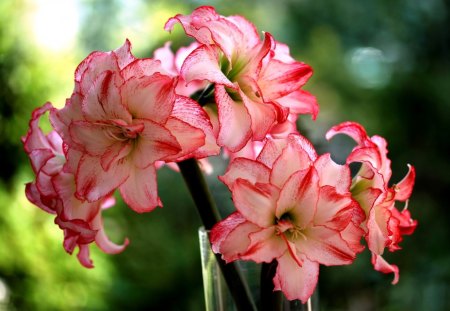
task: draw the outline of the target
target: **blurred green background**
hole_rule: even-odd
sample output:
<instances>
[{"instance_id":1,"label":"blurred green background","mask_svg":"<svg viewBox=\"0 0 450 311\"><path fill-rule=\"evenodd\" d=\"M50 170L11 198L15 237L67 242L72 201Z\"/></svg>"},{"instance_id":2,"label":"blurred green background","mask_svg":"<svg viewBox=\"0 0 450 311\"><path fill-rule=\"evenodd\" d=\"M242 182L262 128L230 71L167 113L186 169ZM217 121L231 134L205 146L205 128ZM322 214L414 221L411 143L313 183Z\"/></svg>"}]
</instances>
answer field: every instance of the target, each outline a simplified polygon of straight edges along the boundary
<instances>
[{"instance_id":1,"label":"blurred green background","mask_svg":"<svg viewBox=\"0 0 450 311\"><path fill-rule=\"evenodd\" d=\"M379 134L388 140L393 172L392 182L397 182L406 174L408 162L417 169L416 187L409 205L413 217L420 222L416 232L402 241L403 250L385 256L400 267L400 283L390 286L391 276L373 272L367 250L351 266L322 268L319 283L320 310L450 310L450 235L450 210L446 198L450 189L450 41L449 4L443 0L357 0L345 1L305 0L226 1L26 0L1 0L0 7L0 310L200 310L204 309L197 232L200 220L179 174L166 168L159 171L159 188L164 207L149 214L137 215L121 203L104 213L107 231L114 241L121 242L125 236L132 241L124 253L112 256L103 254L92 246L95 269L83 269L75 257L65 254L62 245L62 233L53 222L54 218L28 203L24 195L24 184L34 179L19 138L25 134L32 109L49 101L60 108L73 89L73 73L78 63L93 50L113 50L129 38L134 45L133 51L137 57L150 57L154 49L170 39L175 47L189 43L178 25L172 35L162 31L165 20L178 13L187 14L198 5L213 4L222 15L242 14L256 24L259 30L271 32L278 41L288 43L295 58L311 65L316 72L305 88L318 97L321 111L315 123L305 116L299 120L299 129L314 142L320 152L330 152L341 163L352 147L350 139L338 137L328 144L323 135L332 125L347 120L363 123L370 134ZM216 181L216 174L207 177L222 208L230 208L230 194Z\"/></svg>"}]
</instances>

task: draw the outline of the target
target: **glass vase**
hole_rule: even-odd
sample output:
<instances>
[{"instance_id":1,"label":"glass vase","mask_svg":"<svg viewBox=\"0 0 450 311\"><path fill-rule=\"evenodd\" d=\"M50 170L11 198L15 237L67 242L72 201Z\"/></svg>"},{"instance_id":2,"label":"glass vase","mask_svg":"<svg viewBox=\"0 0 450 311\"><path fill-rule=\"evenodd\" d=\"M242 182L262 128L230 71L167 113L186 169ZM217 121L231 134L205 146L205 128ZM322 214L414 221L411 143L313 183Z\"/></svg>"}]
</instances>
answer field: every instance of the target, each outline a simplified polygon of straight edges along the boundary
<instances>
[{"instance_id":1,"label":"glass vase","mask_svg":"<svg viewBox=\"0 0 450 311\"><path fill-rule=\"evenodd\" d=\"M206 310L207 311L237 311L233 298L224 279L219 265L216 260L215 256L211 249L209 238L209 231L201 227L199 230L199 241L201 254L202 272ZM248 261L238 261L237 264L246 283L249 288L258 310L268 309L260 307L260 279L261 265ZM299 300L289 301L283 297L282 302L282 307L278 310L291 311L318 311L318 295L316 291L306 304L302 304Z\"/></svg>"}]
</instances>

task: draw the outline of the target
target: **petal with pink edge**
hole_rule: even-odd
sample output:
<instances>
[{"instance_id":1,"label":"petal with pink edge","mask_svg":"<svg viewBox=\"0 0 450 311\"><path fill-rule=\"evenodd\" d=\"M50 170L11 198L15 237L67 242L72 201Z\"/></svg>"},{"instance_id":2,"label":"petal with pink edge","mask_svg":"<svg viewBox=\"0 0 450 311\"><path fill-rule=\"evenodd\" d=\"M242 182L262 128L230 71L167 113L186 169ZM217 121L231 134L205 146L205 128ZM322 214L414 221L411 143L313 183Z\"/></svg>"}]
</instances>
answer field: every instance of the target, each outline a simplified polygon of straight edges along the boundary
<instances>
[{"instance_id":1,"label":"petal with pink edge","mask_svg":"<svg viewBox=\"0 0 450 311\"><path fill-rule=\"evenodd\" d=\"M281 290L288 300L300 299L304 304L312 296L317 284L319 272L319 264L304 258L302 267L301 268L291 256L289 252L286 252L283 256L277 259L278 263L276 275L273 280L275 286L274 290Z\"/></svg>"},{"instance_id":2,"label":"petal with pink edge","mask_svg":"<svg viewBox=\"0 0 450 311\"><path fill-rule=\"evenodd\" d=\"M208 80L209 82L224 85L231 88L236 88L234 84L225 76L220 67L219 52L218 48L214 46L202 45L196 49L187 57L182 66L180 73L187 84L193 81L199 81Z\"/></svg>"},{"instance_id":3,"label":"petal with pink edge","mask_svg":"<svg viewBox=\"0 0 450 311\"><path fill-rule=\"evenodd\" d=\"M336 188L337 193L348 193L350 189L349 188L351 184L351 173L348 165L340 165L335 163L331 158L330 154L323 154L315 161L314 165L318 172L320 180L320 186L328 185Z\"/></svg>"},{"instance_id":4,"label":"petal with pink edge","mask_svg":"<svg viewBox=\"0 0 450 311\"><path fill-rule=\"evenodd\" d=\"M153 164L143 169L135 167L131 167L129 171L129 177L119 188L121 194L125 202L135 211L139 213L149 212L158 206L162 206L162 203L159 198L157 192L157 184L156 169Z\"/></svg>"},{"instance_id":5,"label":"petal with pink edge","mask_svg":"<svg viewBox=\"0 0 450 311\"><path fill-rule=\"evenodd\" d=\"M119 161L114 165L112 165L108 171L104 171L98 158L85 155L80 159L76 175L76 197L82 200L85 199L92 203L108 195L122 184L129 176L129 163L126 161Z\"/></svg>"},{"instance_id":6,"label":"petal with pink edge","mask_svg":"<svg viewBox=\"0 0 450 311\"><path fill-rule=\"evenodd\" d=\"M409 168L407 175L400 182L394 186L395 194L395 200L400 201L404 201L408 200L411 195L414 186L415 178L415 168L412 166L408 164L408 168Z\"/></svg>"},{"instance_id":7,"label":"petal with pink edge","mask_svg":"<svg viewBox=\"0 0 450 311\"><path fill-rule=\"evenodd\" d=\"M131 155L132 157L132 162L136 167L144 168L154 163L155 161L168 159L179 153L182 149L176 138L169 129L157 123L147 120L138 120L144 124L144 129L134 141L135 145Z\"/></svg>"},{"instance_id":8,"label":"petal with pink edge","mask_svg":"<svg viewBox=\"0 0 450 311\"><path fill-rule=\"evenodd\" d=\"M243 148L252 135L251 126L252 123L250 115L242 102L235 102L227 92L224 86L216 84L215 89L215 97L218 108L219 122L220 126L218 138L218 144L227 147L231 152L235 152Z\"/></svg>"},{"instance_id":9,"label":"petal with pink edge","mask_svg":"<svg viewBox=\"0 0 450 311\"><path fill-rule=\"evenodd\" d=\"M305 229L303 232L306 238L299 238L295 242L297 250L305 255L311 260L328 266L339 265L344 265L351 264L355 258L355 254L352 248L350 248L346 241L341 237L339 231L328 228L324 226L315 226Z\"/></svg>"},{"instance_id":10,"label":"petal with pink edge","mask_svg":"<svg viewBox=\"0 0 450 311\"><path fill-rule=\"evenodd\" d=\"M275 218L276 201L278 194L278 189L268 184L264 187L256 186L244 179L237 179L232 188L233 201L237 210L249 221L261 227L265 228L273 226Z\"/></svg>"},{"instance_id":11,"label":"petal with pink edge","mask_svg":"<svg viewBox=\"0 0 450 311\"><path fill-rule=\"evenodd\" d=\"M301 228L306 228L310 222L312 222L316 211L319 194L318 176L315 169L312 166L311 168L296 172L288 179L281 190L277 205L276 215L279 220L287 213L295 225Z\"/></svg>"},{"instance_id":12,"label":"petal with pink edge","mask_svg":"<svg viewBox=\"0 0 450 311\"><path fill-rule=\"evenodd\" d=\"M239 178L244 179L254 184L257 183L269 183L270 169L266 166L258 162L249 159L243 158L235 158L228 167L224 175L220 176L219 175L219 179L231 189L234 182Z\"/></svg>"},{"instance_id":13,"label":"petal with pink edge","mask_svg":"<svg viewBox=\"0 0 450 311\"><path fill-rule=\"evenodd\" d=\"M250 235L250 244L247 250L241 257L244 260L251 260L257 263L265 262L270 263L274 259L282 256L286 249L286 245L283 239L277 234L275 226L273 226L251 234Z\"/></svg>"},{"instance_id":14,"label":"petal with pink edge","mask_svg":"<svg viewBox=\"0 0 450 311\"><path fill-rule=\"evenodd\" d=\"M165 123L169 117L172 111L175 99L175 93L174 91L176 80L170 77L157 73L150 76L144 76L140 78L136 78L134 77L126 81L120 88L120 94L124 103L124 104L135 120L136 119L147 119L159 123Z\"/></svg>"},{"instance_id":15,"label":"petal with pink edge","mask_svg":"<svg viewBox=\"0 0 450 311\"><path fill-rule=\"evenodd\" d=\"M114 74L110 71L106 71L99 75L93 83L87 94L82 101L82 112L85 120L94 122L115 119L122 120L127 123L131 123L132 116L129 113L124 105L122 104L119 90L114 81Z\"/></svg>"},{"instance_id":16,"label":"petal with pink edge","mask_svg":"<svg viewBox=\"0 0 450 311\"><path fill-rule=\"evenodd\" d=\"M381 256L376 254L372 253L372 258L371 260L375 270L384 273L394 273L394 278L392 282L393 285L397 284L399 280L399 270L398 266L390 264Z\"/></svg>"}]
</instances>

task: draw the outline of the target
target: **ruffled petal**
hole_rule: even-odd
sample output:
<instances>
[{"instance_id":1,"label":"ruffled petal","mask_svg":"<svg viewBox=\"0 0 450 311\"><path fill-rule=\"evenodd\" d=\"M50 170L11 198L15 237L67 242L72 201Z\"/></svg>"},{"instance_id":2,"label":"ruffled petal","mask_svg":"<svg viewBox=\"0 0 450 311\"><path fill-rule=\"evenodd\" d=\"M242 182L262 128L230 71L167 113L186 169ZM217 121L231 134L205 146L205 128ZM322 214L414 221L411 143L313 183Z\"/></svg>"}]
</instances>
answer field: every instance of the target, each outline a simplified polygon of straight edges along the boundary
<instances>
[{"instance_id":1,"label":"ruffled petal","mask_svg":"<svg viewBox=\"0 0 450 311\"><path fill-rule=\"evenodd\" d=\"M220 176L219 175L219 179L231 189L235 181L240 178L246 180L251 183L269 183L270 170L268 167L261 163L244 158L235 158L228 167L224 175Z\"/></svg>"},{"instance_id":2,"label":"ruffled petal","mask_svg":"<svg viewBox=\"0 0 450 311\"><path fill-rule=\"evenodd\" d=\"M372 258L371 260L375 270L384 273L394 273L394 278L392 282L393 285L397 284L399 280L399 270L398 266L390 264L381 256L376 254L372 253Z\"/></svg>"},{"instance_id":3,"label":"ruffled petal","mask_svg":"<svg viewBox=\"0 0 450 311\"><path fill-rule=\"evenodd\" d=\"M125 84L120 87L120 94L122 97L127 109L135 119L147 119L159 123L165 123L169 118L173 108L175 100L175 93L174 91L176 80L170 77L157 73L150 76L144 76L140 78L131 78L125 82Z\"/></svg>"},{"instance_id":4,"label":"ruffled petal","mask_svg":"<svg viewBox=\"0 0 450 311\"><path fill-rule=\"evenodd\" d=\"M181 75L187 84L193 81L199 81L208 80L209 82L224 85L231 88L235 88L235 85L225 76L220 67L219 54L219 50L215 46L202 45L193 51L185 60L181 69Z\"/></svg>"},{"instance_id":5,"label":"ruffled petal","mask_svg":"<svg viewBox=\"0 0 450 311\"><path fill-rule=\"evenodd\" d=\"M98 158L85 155L81 158L78 167L76 177L76 197L82 200L85 199L92 203L108 195L122 184L129 176L129 165L128 161L120 161L110 167L109 171L104 171Z\"/></svg>"},{"instance_id":6,"label":"ruffled petal","mask_svg":"<svg viewBox=\"0 0 450 311\"><path fill-rule=\"evenodd\" d=\"M278 235L274 226L267 228L249 235L250 239L250 244L246 252L242 254L241 259L246 260L251 260L257 263L265 262L269 264L272 260L282 256L285 251L286 253L286 245L283 239Z\"/></svg>"}]
</instances>

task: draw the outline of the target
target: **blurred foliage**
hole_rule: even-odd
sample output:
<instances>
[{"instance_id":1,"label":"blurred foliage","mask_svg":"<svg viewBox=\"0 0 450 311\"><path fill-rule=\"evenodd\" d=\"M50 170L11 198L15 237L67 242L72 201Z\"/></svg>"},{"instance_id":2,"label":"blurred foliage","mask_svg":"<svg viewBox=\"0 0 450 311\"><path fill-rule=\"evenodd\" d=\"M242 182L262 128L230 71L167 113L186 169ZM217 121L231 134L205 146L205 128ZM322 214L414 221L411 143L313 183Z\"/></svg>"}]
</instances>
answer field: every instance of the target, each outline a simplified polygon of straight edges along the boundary
<instances>
[{"instance_id":1,"label":"blurred foliage","mask_svg":"<svg viewBox=\"0 0 450 311\"><path fill-rule=\"evenodd\" d=\"M0 1L0 151L2 162L0 172L0 292L0 310L199 310L203 308L201 273L197 234L200 221L178 173L166 168L159 171L159 188L164 207L148 214L137 215L119 201L117 206L105 212L106 230L113 240L122 241L125 236L132 241L124 253L113 256L104 255L93 247L93 258L96 268L89 271L81 267L74 256L67 255L62 248L62 233L53 223L53 217L28 204L23 194L24 184L34 178L19 139L25 134L32 109L49 100L61 107L73 88L73 72L80 61L92 50L109 50L119 47L128 36L134 45L133 52L140 57L149 57L155 48L171 39L175 48L189 42L178 25L171 35L163 31L164 20L178 13L187 14L198 5L211 4L223 15L242 14L255 23L258 29L271 32L276 39L289 45L293 56L313 66L315 73L306 88L317 96L322 110L314 123L307 116L299 119L299 129L315 143L320 152L329 152L341 163L352 147L352 142L344 137L337 137L330 142L324 141L324 133L333 125L345 120L352 120L364 124L370 134L378 134L388 139L393 171L392 182L398 182L406 172L408 162L417 167L416 187L409 205L413 217L420 221L416 232L402 242L403 250L387 255L388 260L399 265L401 273L399 285L390 286L391 276L379 274L372 269L368 252L364 252L351 267L322 267L319 284L321 310L448 310L450 289L450 249L445 245L450 237L449 212L445 198L450 184L449 140L450 104L448 89L450 82L450 22L448 4L442 0L350 1L301 0L257 1L171 1L76 0L80 13L80 28L77 46L60 52L48 51L32 39L32 19L38 0ZM225 214L232 208L229 192L216 179L224 164L215 158L216 173L208 177L214 195Z\"/></svg>"}]
</instances>

